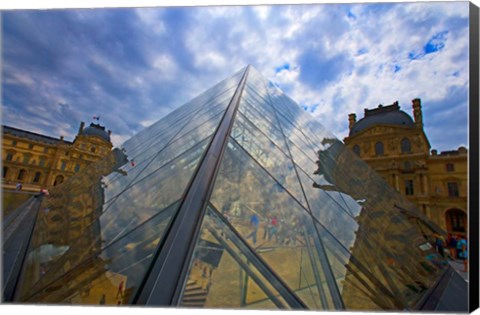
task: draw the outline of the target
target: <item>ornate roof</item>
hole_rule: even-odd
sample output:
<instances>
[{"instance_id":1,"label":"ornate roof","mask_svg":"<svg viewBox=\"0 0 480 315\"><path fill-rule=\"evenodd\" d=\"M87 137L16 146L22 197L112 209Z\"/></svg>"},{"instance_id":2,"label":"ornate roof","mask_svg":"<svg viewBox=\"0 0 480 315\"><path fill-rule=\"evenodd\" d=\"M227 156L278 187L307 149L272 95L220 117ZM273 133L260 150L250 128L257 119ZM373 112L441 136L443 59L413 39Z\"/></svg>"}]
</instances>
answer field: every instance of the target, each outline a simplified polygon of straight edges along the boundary
<instances>
[{"instance_id":1,"label":"ornate roof","mask_svg":"<svg viewBox=\"0 0 480 315\"><path fill-rule=\"evenodd\" d=\"M81 130L80 134L82 135L91 136L97 136L109 142L110 142L110 137L109 133L105 130L105 127L98 124L91 123L90 126L87 127L82 130Z\"/></svg>"},{"instance_id":2,"label":"ornate roof","mask_svg":"<svg viewBox=\"0 0 480 315\"><path fill-rule=\"evenodd\" d=\"M364 117L354 124L350 130L349 136L354 135L372 126L381 124L392 125L397 125L411 127L415 125L413 120L408 114L403 111L401 111L397 101L391 105L385 106L379 105L379 107L374 109L365 109L365 113Z\"/></svg>"},{"instance_id":3,"label":"ornate roof","mask_svg":"<svg viewBox=\"0 0 480 315\"><path fill-rule=\"evenodd\" d=\"M18 137L23 138L34 141L41 142L52 145L55 145L62 141L58 138L51 137L28 131L8 126L3 125L2 127L4 135L5 134L9 134ZM72 142L64 140L63 141L63 142L68 144L72 144Z\"/></svg>"}]
</instances>

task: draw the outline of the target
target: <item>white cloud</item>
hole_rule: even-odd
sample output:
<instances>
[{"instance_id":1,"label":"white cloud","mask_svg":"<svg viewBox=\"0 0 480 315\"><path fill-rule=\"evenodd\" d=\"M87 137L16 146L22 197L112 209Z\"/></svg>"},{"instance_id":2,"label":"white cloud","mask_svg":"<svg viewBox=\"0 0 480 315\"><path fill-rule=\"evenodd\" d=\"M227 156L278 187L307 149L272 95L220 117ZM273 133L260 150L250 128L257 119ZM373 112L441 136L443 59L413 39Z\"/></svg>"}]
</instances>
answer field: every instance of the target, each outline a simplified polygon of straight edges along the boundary
<instances>
[{"instance_id":1,"label":"white cloud","mask_svg":"<svg viewBox=\"0 0 480 315\"><path fill-rule=\"evenodd\" d=\"M161 54L154 56L152 62L152 66L156 71L157 69L156 73L159 78L166 80L172 80L177 76L178 67L175 60L171 55L165 54Z\"/></svg>"}]
</instances>

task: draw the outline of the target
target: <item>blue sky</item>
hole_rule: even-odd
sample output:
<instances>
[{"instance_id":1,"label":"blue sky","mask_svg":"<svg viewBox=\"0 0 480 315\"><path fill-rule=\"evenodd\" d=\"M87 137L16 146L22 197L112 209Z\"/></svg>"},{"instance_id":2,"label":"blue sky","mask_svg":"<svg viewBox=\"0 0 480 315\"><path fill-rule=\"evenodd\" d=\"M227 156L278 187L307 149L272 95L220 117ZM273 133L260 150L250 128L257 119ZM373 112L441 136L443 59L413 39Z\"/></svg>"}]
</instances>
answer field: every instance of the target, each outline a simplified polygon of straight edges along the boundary
<instances>
[{"instance_id":1,"label":"blue sky","mask_svg":"<svg viewBox=\"0 0 480 315\"><path fill-rule=\"evenodd\" d=\"M73 140L81 121L91 122L93 116L100 115L101 123L112 130L112 140L117 146L136 133L213 85L248 64L252 64L337 136L342 140L348 133L348 113L355 113L360 120L364 109L393 103L396 99L403 110L412 116L411 99L422 98L425 129L433 150L449 150L468 145L468 76L469 62L468 2L427 2L423 3L370 3L261 6L193 7L28 10L2 11L2 50L2 124Z\"/></svg>"}]
</instances>

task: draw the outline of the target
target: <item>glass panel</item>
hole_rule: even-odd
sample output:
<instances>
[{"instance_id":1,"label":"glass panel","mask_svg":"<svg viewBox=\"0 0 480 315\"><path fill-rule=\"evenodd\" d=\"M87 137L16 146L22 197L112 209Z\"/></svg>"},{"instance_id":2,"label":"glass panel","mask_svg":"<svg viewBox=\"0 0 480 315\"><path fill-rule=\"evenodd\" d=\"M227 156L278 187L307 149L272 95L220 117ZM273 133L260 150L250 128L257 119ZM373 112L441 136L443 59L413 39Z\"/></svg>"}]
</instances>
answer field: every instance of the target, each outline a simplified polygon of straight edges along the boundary
<instances>
[{"instance_id":1,"label":"glass panel","mask_svg":"<svg viewBox=\"0 0 480 315\"><path fill-rule=\"evenodd\" d=\"M225 97L229 94L231 98L244 72L244 68L231 77L224 80L175 110L141 132L137 134L124 143L123 147L127 149L130 152L135 151L140 145L144 147L146 141L152 138L152 135L156 135L168 131L177 125L178 122L184 117L195 118L196 113L203 108L218 97Z\"/></svg>"},{"instance_id":2,"label":"glass panel","mask_svg":"<svg viewBox=\"0 0 480 315\"><path fill-rule=\"evenodd\" d=\"M29 302L83 304L110 304L114 305L130 303L148 268L152 259L154 251L162 238L172 216L178 207L178 202L155 215L143 224L108 246L97 252L91 252L90 256L79 263L75 262L75 268L70 267L72 262L63 258L64 273L53 281L50 274L46 273L34 289L38 290L30 299L28 293L25 297ZM40 273L43 266L39 266ZM50 284L42 287L46 283ZM55 276L59 275L58 271Z\"/></svg>"},{"instance_id":3,"label":"glass panel","mask_svg":"<svg viewBox=\"0 0 480 315\"><path fill-rule=\"evenodd\" d=\"M77 173L62 184L49 189L49 197L43 198L42 201L29 248L29 252L40 251L40 261L28 260L24 265L23 270L35 269L34 274L38 275L46 271L47 267L65 253L71 246L72 241L83 235L88 242L91 235L98 235L95 224L100 214L104 199L104 189L101 183L102 177L116 171L128 161L122 151L116 148L103 159L86 167L81 172ZM38 276L23 276L22 289L27 290L38 280ZM39 264L44 264L44 268L38 272ZM90 246L97 247L97 242L91 242Z\"/></svg>"},{"instance_id":4,"label":"glass panel","mask_svg":"<svg viewBox=\"0 0 480 315\"><path fill-rule=\"evenodd\" d=\"M159 137L154 136L152 140L148 140L143 145L140 150L128 150L123 148L131 162L121 169L129 174L129 176L122 176L117 173L104 179L105 186L118 186L120 190L125 188L131 182L132 178L137 178L142 171L143 176L148 175L150 171L160 166L159 164L164 163L165 157L178 156L184 148L178 148L179 145L185 145L181 142L175 142L182 138L182 141L189 142L191 146L193 139L199 141L210 135L215 129L222 116L222 114L230 101L231 95L225 94L224 96L216 99L204 106L191 122L181 131L178 127L172 128L175 132L168 132L164 133ZM113 183L118 180L122 183ZM184 136L190 137L183 140ZM110 194L107 200L113 196ZM177 148L171 146L175 144ZM147 166L148 164L148 169L144 170ZM177 124L182 126L182 123ZM114 189L109 191L115 191Z\"/></svg>"},{"instance_id":5,"label":"glass panel","mask_svg":"<svg viewBox=\"0 0 480 315\"><path fill-rule=\"evenodd\" d=\"M288 121L281 115L277 115L281 124L282 130L286 137L301 149L304 153L306 155L311 159L316 159L316 151L320 148L320 144L313 145L310 141L308 141L304 134Z\"/></svg>"},{"instance_id":6,"label":"glass panel","mask_svg":"<svg viewBox=\"0 0 480 315\"><path fill-rule=\"evenodd\" d=\"M278 146L284 153L288 153L283 135L280 130L276 128L277 124L274 116L269 116L263 113L261 109L266 106L255 106L251 104L247 100L242 99L239 108L240 113L242 114L251 122L258 128L262 131L262 133L266 136Z\"/></svg>"},{"instance_id":7,"label":"glass panel","mask_svg":"<svg viewBox=\"0 0 480 315\"><path fill-rule=\"evenodd\" d=\"M204 143L206 138L211 136L214 131L221 116L219 113L217 116L197 128L186 135L173 141L172 143L162 150L157 152L155 158L147 160L142 160L137 163L135 159L135 164L129 163L122 167L123 174L115 173L103 179L103 183L107 188L105 198L108 201L124 190L132 184L132 182L137 182L154 171L185 152L195 145L198 146L200 142Z\"/></svg>"},{"instance_id":8,"label":"glass panel","mask_svg":"<svg viewBox=\"0 0 480 315\"><path fill-rule=\"evenodd\" d=\"M245 254L237 245L240 240L230 232L228 227L212 213L208 208L200 230L200 236L195 247L187 279L183 289L180 306L217 308L241 308L264 309L287 308L287 305L269 282L249 260Z\"/></svg>"},{"instance_id":9,"label":"glass panel","mask_svg":"<svg viewBox=\"0 0 480 315\"><path fill-rule=\"evenodd\" d=\"M112 241L138 224L142 222L154 214L158 211L181 197L210 139L209 137L202 142L187 151L179 157L163 166L147 176L143 179L136 182L105 209L100 219L102 230L102 239L107 243Z\"/></svg>"},{"instance_id":10,"label":"glass panel","mask_svg":"<svg viewBox=\"0 0 480 315\"><path fill-rule=\"evenodd\" d=\"M391 300L391 296L386 294L389 291L372 283L369 276L359 270L355 263L350 260L351 254L339 245L331 235L321 226L317 225L320 237L323 243L333 273L347 310L357 310L362 309L375 310L384 308L389 309L394 305Z\"/></svg>"},{"instance_id":11,"label":"glass panel","mask_svg":"<svg viewBox=\"0 0 480 315\"><path fill-rule=\"evenodd\" d=\"M299 173L310 207L313 216L325 226L327 226L330 232L347 248L354 244L358 228L358 224L354 219L351 212L360 213L361 206L357 203L348 195L334 191L328 191L332 186L323 184L323 186L318 185L307 175L300 169Z\"/></svg>"},{"instance_id":12,"label":"glass panel","mask_svg":"<svg viewBox=\"0 0 480 315\"><path fill-rule=\"evenodd\" d=\"M316 171L318 167L315 161L317 160L313 159L312 161L312 157L307 156L299 147L289 140L286 141L288 141L288 145L292 156L293 161L308 174L312 174Z\"/></svg>"},{"instance_id":13,"label":"glass panel","mask_svg":"<svg viewBox=\"0 0 480 315\"><path fill-rule=\"evenodd\" d=\"M45 217L40 224L43 228L33 239L34 249L51 248L54 253L42 266L45 272L50 272L57 277L96 250L109 244L147 220L176 200L180 198L209 140L205 139L202 143L189 150L125 191L113 202L102 206L106 189L98 181L96 193L91 189L79 194L75 194L82 185L74 175L71 180L76 184L71 191L63 191L61 195L52 190L52 197L47 199L48 213L42 213ZM26 269L36 268L37 263L33 260L34 265ZM36 278L29 277L27 281L36 281ZM71 198L71 202L65 202L67 198ZM90 211L93 204L95 211ZM24 288L28 289L31 284ZM63 272L58 268L63 268Z\"/></svg>"},{"instance_id":14,"label":"glass panel","mask_svg":"<svg viewBox=\"0 0 480 315\"><path fill-rule=\"evenodd\" d=\"M311 307L317 307L320 299L320 294L328 295L329 293L321 292L321 278L315 277L320 271L312 268L318 268L314 254L309 255L309 259L305 260L305 253L311 253L315 236L312 220L307 211L264 170L253 160L232 139L228 144L219 172L210 201L229 221L234 228L265 262L288 286L295 293L299 292L298 296ZM322 305L318 307L326 309L329 305Z\"/></svg>"},{"instance_id":15,"label":"glass panel","mask_svg":"<svg viewBox=\"0 0 480 315\"><path fill-rule=\"evenodd\" d=\"M287 155L277 148L278 147L261 133L252 123L245 119L242 114L237 115L231 134L231 137L245 150L281 184L285 187L294 195L297 200L305 206L306 204L293 164Z\"/></svg>"}]
</instances>

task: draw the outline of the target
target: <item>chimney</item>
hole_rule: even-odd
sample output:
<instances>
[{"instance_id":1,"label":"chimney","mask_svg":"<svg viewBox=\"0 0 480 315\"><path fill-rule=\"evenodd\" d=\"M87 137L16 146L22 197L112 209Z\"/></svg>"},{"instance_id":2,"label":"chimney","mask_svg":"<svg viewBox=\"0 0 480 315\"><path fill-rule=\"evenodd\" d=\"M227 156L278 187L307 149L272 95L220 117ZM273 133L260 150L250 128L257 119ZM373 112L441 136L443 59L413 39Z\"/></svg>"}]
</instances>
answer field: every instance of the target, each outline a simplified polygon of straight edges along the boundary
<instances>
[{"instance_id":1,"label":"chimney","mask_svg":"<svg viewBox=\"0 0 480 315\"><path fill-rule=\"evenodd\" d=\"M80 135L82 132L85 125L85 122L81 121L83 122L80 122L80 125L78 133Z\"/></svg>"},{"instance_id":2,"label":"chimney","mask_svg":"<svg viewBox=\"0 0 480 315\"><path fill-rule=\"evenodd\" d=\"M348 115L349 121L349 129L351 130L353 126L356 122L356 114L354 113L352 113Z\"/></svg>"},{"instance_id":3,"label":"chimney","mask_svg":"<svg viewBox=\"0 0 480 315\"><path fill-rule=\"evenodd\" d=\"M416 98L412 100L412 104L414 117L415 125L420 128L423 128L423 120L421 106L421 100L418 98Z\"/></svg>"}]
</instances>

